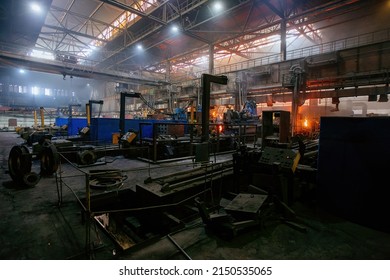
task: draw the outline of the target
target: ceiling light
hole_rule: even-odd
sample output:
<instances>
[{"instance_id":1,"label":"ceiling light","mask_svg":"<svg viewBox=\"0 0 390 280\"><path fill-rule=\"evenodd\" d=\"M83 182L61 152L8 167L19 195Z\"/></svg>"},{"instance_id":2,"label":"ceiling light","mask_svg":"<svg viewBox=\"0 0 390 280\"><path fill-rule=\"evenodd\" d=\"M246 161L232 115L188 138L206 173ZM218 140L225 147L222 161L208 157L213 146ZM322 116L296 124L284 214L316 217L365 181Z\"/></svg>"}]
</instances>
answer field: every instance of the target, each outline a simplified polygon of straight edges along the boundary
<instances>
[{"instance_id":1,"label":"ceiling light","mask_svg":"<svg viewBox=\"0 0 390 280\"><path fill-rule=\"evenodd\" d=\"M137 47L138 50L142 50L143 48L141 44L138 44Z\"/></svg>"},{"instance_id":2,"label":"ceiling light","mask_svg":"<svg viewBox=\"0 0 390 280\"><path fill-rule=\"evenodd\" d=\"M223 6L221 2L219 1L218 1L214 3L213 8L216 12L219 12L223 10Z\"/></svg>"},{"instance_id":3,"label":"ceiling light","mask_svg":"<svg viewBox=\"0 0 390 280\"><path fill-rule=\"evenodd\" d=\"M179 30L179 28L175 25L173 26L172 26L171 30L174 32L178 32Z\"/></svg>"},{"instance_id":4,"label":"ceiling light","mask_svg":"<svg viewBox=\"0 0 390 280\"><path fill-rule=\"evenodd\" d=\"M19 72L19 73L24 74L25 72L25 70L24 69L20 69Z\"/></svg>"},{"instance_id":5,"label":"ceiling light","mask_svg":"<svg viewBox=\"0 0 390 280\"><path fill-rule=\"evenodd\" d=\"M40 13L42 10L41 6L36 3L31 3L31 4L30 6L33 11L37 13Z\"/></svg>"}]
</instances>

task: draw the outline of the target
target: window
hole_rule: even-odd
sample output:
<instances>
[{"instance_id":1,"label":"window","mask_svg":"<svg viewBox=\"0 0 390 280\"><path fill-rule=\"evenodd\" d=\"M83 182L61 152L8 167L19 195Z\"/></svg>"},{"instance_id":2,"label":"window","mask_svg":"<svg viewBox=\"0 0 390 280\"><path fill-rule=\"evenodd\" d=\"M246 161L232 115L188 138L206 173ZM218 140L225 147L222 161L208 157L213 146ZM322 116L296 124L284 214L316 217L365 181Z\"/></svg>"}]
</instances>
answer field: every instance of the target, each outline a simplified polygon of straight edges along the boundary
<instances>
[{"instance_id":1,"label":"window","mask_svg":"<svg viewBox=\"0 0 390 280\"><path fill-rule=\"evenodd\" d=\"M38 95L40 92L40 88L35 86L33 86L32 89L32 91L31 91L33 95Z\"/></svg>"}]
</instances>

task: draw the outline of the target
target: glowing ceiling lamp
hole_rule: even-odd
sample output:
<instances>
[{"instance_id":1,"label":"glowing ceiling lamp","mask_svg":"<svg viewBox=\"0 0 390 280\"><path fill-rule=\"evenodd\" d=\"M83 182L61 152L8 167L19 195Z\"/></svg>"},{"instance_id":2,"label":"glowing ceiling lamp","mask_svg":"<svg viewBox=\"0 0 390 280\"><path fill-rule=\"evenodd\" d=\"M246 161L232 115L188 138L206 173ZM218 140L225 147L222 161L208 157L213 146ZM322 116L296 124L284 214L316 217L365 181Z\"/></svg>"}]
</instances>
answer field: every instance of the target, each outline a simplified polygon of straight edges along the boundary
<instances>
[{"instance_id":1,"label":"glowing ceiling lamp","mask_svg":"<svg viewBox=\"0 0 390 280\"><path fill-rule=\"evenodd\" d=\"M215 3L214 1L213 8L215 12L221 12L223 9L223 5L221 1L216 1Z\"/></svg>"},{"instance_id":2,"label":"glowing ceiling lamp","mask_svg":"<svg viewBox=\"0 0 390 280\"><path fill-rule=\"evenodd\" d=\"M40 13L42 12L42 7L36 3L31 3L30 6L33 12Z\"/></svg>"},{"instance_id":3,"label":"glowing ceiling lamp","mask_svg":"<svg viewBox=\"0 0 390 280\"><path fill-rule=\"evenodd\" d=\"M173 25L171 28L171 31L175 33L176 33L180 30L179 29L177 25Z\"/></svg>"}]
</instances>

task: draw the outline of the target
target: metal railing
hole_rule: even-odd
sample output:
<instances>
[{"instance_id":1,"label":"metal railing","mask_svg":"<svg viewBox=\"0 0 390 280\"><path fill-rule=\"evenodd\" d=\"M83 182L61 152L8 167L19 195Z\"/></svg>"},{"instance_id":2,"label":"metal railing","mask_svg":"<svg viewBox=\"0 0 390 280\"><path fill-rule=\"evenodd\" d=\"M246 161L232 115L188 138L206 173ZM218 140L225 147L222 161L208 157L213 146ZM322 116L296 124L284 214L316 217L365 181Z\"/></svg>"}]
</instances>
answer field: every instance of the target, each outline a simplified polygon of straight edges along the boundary
<instances>
[{"instance_id":1,"label":"metal railing","mask_svg":"<svg viewBox=\"0 0 390 280\"><path fill-rule=\"evenodd\" d=\"M303 58L314 55L317 55L346 49L356 47L383 42L390 40L390 29L385 29L352 37L312 46L294 50L288 51L286 57L287 60ZM274 54L274 55L262 57L254 59L223 66L215 67L213 74L215 75L224 74L257 67L267 65L274 63L282 62L282 58L280 54Z\"/></svg>"}]
</instances>

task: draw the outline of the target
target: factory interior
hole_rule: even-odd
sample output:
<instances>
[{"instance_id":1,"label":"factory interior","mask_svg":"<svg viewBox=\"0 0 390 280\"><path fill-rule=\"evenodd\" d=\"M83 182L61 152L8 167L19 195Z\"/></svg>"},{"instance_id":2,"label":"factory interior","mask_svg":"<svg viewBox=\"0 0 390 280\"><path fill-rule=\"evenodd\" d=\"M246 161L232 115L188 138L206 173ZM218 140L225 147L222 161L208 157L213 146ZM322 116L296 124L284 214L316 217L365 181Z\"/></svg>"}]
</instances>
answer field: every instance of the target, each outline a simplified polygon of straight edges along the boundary
<instances>
[{"instance_id":1,"label":"factory interior","mask_svg":"<svg viewBox=\"0 0 390 280\"><path fill-rule=\"evenodd\" d=\"M0 2L0 210L0 260L360 260L390 260L390 192L387 174L390 170L390 106L388 101L390 76L390 0L183 0L10 0Z\"/></svg>"}]
</instances>

